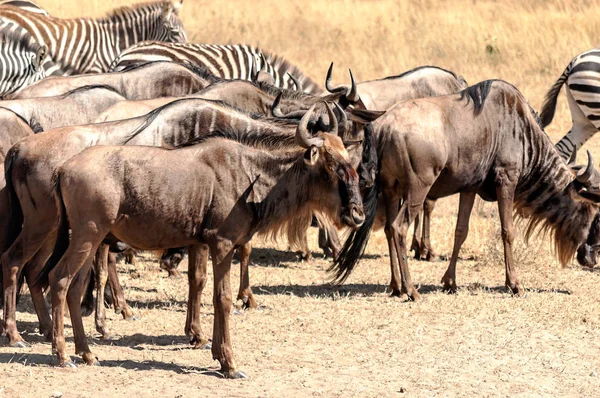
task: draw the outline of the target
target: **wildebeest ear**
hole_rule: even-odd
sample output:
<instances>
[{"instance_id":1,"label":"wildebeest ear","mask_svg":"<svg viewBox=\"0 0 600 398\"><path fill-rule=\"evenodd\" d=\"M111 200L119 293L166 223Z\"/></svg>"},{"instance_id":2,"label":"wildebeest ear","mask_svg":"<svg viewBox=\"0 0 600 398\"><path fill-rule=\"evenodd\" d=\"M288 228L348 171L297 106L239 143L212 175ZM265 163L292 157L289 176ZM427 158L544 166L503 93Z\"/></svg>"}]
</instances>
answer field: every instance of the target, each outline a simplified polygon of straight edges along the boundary
<instances>
[{"instance_id":1,"label":"wildebeest ear","mask_svg":"<svg viewBox=\"0 0 600 398\"><path fill-rule=\"evenodd\" d=\"M41 45L38 49L32 61L35 70L38 71L42 67L43 61L46 56L48 53L48 47L45 45Z\"/></svg>"},{"instance_id":2,"label":"wildebeest ear","mask_svg":"<svg viewBox=\"0 0 600 398\"><path fill-rule=\"evenodd\" d=\"M349 119L352 121L362 123L368 123L373 121L385 114L386 111L377 111L357 109L347 109L346 111Z\"/></svg>"},{"instance_id":3,"label":"wildebeest ear","mask_svg":"<svg viewBox=\"0 0 600 398\"><path fill-rule=\"evenodd\" d=\"M319 151L317 147L313 145L305 152L304 159L305 163L309 165L314 166L317 162L319 158Z\"/></svg>"},{"instance_id":4,"label":"wildebeest ear","mask_svg":"<svg viewBox=\"0 0 600 398\"><path fill-rule=\"evenodd\" d=\"M595 204L600 204L600 193L596 193L583 189L579 189L577 192L577 199L584 202Z\"/></svg>"}]
</instances>

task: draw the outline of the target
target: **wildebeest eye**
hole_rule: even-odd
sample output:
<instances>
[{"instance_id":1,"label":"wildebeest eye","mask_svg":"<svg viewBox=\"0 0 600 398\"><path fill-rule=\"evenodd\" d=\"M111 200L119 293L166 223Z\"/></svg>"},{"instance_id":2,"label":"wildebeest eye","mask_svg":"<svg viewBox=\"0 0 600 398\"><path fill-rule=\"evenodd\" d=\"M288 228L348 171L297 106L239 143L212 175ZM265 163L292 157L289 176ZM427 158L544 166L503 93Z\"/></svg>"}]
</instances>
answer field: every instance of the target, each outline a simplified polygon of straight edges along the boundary
<instances>
[{"instance_id":1,"label":"wildebeest eye","mask_svg":"<svg viewBox=\"0 0 600 398\"><path fill-rule=\"evenodd\" d=\"M338 178L344 181L345 181L346 177L347 174L345 169L341 166L338 166L336 170L336 175L337 173Z\"/></svg>"}]
</instances>

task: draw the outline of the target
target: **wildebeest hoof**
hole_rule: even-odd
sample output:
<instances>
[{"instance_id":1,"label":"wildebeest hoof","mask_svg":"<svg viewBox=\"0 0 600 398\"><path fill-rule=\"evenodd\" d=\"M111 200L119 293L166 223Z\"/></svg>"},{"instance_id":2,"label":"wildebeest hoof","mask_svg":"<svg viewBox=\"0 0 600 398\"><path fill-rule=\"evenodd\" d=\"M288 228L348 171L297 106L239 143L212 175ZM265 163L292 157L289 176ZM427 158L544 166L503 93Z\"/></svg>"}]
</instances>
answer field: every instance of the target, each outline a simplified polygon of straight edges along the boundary
<instances>
[{"instance_id":1,"label":"wildebeest hoof","mask_svg":"<svg viewBox=\"0 0 600 398\"><path fill-rule=\"evenodd\" d=\"M28 343L22 340L9 344L11 345L8 345L12 348L28 348L32 346Z\"/></svg>"},{"instance_id":2,"label":"wildebeest hoof","mask_svg":"<svg viewBox=\"0 0 600 398\"><path fill-rule=\"evenodd\" d=\"M416 301L420 301L421 299L421 297L419 293L415 290L413 292L409 293L402 293L402 296L401 294L400 298L402 302Z\"/></svg>"},{"instance_id":3,"label":"wildebeest hoof","mask_svg":"<svg viewBox=\"0 0 600 398\"><path fill-rule=\"evenodd\" d=\"M60 365L60 367L65 368L71 368L76 369L77 367L77 366L74 362L70 361L67 361Z\"/></svg>"},{"instance_id":4,"label":"wildebeest hoof","mask_svg":"<svg viewBox=\"0 0 600 398\"><path fill-rule=\"evenodd\" d=\"M238 370L238 371L229 372L225 372L225 377L231 379L244 379L248 378L247 374L246 374L242 371Z\"/></svg>"},{"instance_id":5,"label":"wildebeest hoof","mask_svg":"<svg viewBox=\"0 0 600 398\"><path fill-rule=\"evenodd\" d=\"M199 349L206 350L211 350L212 348L212 343L210 342L206 342L203 346L199 347Z\"/></svg>"},{"instance_id":6,"label":"wildebeest hoof","mask_svg":"<svg viewBox=\"0 0 600 398\"><path fill-rule=\"evenodd\" d=\"M437 255L434 252L430 251L429 251L425 257L426 261L432 262L436 260L437 259Z\"/></svg>"},{"instance_id":7,"label":"wildebeest hoof","mask_svg":"<svg viewBox=\"0 0 600 398\"><path fill-rule=\"evenodd\" d=\"M241 311L237 309L236 309L232 311L232 314L235 315L243 315L242 311Z\"/></svg>"},{"instance_id":8,"label":"wildebeest hoof","mask_svg":"<svg viewBox=\"0 0 600 398\"><path fill-rule=\"evenodd\" d=\"M140 320L140 316L136 315L133 315L131 316L125 320L129 321L138 321Z\"/></svg>"}]
</instances>

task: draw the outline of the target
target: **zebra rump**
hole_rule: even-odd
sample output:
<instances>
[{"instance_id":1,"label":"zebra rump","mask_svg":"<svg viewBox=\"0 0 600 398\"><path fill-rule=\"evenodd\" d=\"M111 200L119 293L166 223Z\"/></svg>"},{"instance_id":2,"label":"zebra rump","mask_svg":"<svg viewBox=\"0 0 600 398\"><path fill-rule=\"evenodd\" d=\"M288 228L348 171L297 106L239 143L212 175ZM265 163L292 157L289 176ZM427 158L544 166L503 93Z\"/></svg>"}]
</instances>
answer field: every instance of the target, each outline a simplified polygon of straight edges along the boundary
<instances>
[{"instance_id":1,"label":"zebra rump","mask_svg":"<svg viewBox=\"0 0 600 398\"><path fill-rule=\"evenodd\" d=\"M222 45L179 43L169 43L154 41L145 41L132 46L121 53L112 63L109 71L119 71L132 65L154 61L165 61L188 62L206 69L214 75L224 79L233 79L252 80L252 73L253 65L258 65L260 69L264 70L273 76L276 87L291 89L297 88L290 74L300 83L304 92L314 94L319 94L323 92L316 82L304 74L294 65L282 57L249 45Z\"/></svg>"}]
</instances>

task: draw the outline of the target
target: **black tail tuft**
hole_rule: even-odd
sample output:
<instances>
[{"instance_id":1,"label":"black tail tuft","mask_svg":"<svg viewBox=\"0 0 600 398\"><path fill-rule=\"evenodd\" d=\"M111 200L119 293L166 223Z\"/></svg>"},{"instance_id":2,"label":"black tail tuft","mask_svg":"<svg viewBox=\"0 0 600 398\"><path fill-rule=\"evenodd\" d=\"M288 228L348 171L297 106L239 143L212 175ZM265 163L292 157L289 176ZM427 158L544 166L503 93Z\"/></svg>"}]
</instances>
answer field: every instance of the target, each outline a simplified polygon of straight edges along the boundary
<instances>
[{"instance_id":1,"label":"black tail tuft","mask_svg":"<svg viewBox=\"0 0 600 398\"><path fill-rule=\"evenodd\" d=\"M540 118L542 125L542 129L549 125L552 121L554 116L557 103L558 96L563 85L569 77L570 69L569 66L554 84L551 88L546 95L539 118Z\"/></svg>"}]
</instances>

